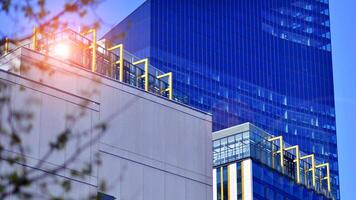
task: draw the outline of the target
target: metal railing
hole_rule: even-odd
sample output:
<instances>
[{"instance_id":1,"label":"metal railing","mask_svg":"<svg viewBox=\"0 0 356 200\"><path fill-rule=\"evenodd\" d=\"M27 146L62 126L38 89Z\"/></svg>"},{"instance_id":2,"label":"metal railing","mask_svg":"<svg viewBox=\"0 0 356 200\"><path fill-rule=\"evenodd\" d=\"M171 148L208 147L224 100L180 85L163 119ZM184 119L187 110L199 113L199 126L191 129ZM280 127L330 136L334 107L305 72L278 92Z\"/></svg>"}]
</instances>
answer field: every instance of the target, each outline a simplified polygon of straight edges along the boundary
<instances>
[{"instance_id":1,"label":"metal railing","mask_svg":"<svg viewBox=\"0 0 356 200\"><path fill-rule=\"evenodd\" d=\"M70 47L70 52L66 58L59 58L77 67L85 69L116 80L145 90L146 91L162 96L181 103L187 103L187 98L178 91L174 93L178 95L173 95L173 75L171 72L165 73L150 65L148 58L140 59L136 57L128 52L124 51L124 46L121 44L106 48L98 44L96 40L96 29L91 29L81 34L70 29L66 29L51 35L42 36L35 27L30 43L22 44L12 44L12 46L7 38L4 44L0 47L1 55L7 54L19 46L29 48L49 56L58 57L56 54L56 45L63 44ZM85 36L90 34L92 35L92 40ZM114 53L118 51L118 54Z\"/></svg>"},{"instance_id":2,"label":"metal railing","mask_svg":"<svg viewBox=\"0 0 356 200\"><path fill-rule=\"evenodd\" d=\"M299 151L299 146L286 146L281 136L277 137L269 137L263 136L256 132L248 131L249 132L238 133L234 136L218 139L214 141L213 150L213 165L216 167L248 158L251 158L256 161L270 167L288 177L292 179L297 183L302 185L324 195L329 198L333 198L331 191L329 164L327 163L321 164L315 160L314 155L305 155L303 152Z\"/></svg>"}]
</instances>

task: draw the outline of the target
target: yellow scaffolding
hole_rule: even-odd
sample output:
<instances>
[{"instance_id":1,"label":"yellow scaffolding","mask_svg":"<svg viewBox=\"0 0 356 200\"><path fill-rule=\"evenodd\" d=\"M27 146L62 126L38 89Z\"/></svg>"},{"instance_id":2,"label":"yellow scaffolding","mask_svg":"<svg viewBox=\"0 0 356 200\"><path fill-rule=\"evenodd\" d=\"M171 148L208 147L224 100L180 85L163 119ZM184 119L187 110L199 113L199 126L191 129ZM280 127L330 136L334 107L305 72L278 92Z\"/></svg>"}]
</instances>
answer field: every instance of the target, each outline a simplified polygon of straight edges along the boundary
<instances>
[{"instance_id":1,"label":"yellow scaffolding","mask_svg":"<svg viewBox=\"0 0 356 200\"><path fill-rule=\"evenodd\" d=\"M169 96L168 96L171 101L173 97L173 91L172 87L173 89L172 82L172 72L170 72L159 76L157 76L157 79L162 79L160 78L168 77L168 88L163 91L168 92Z\"/></svg>"},{"instance_id":2,"label":"yellow scaffolding","mask_svg":"<svg viewBox=\"0 0 356 200\"><path fill-rule=\"evenodd\" d=\"M4 55L8 54L9 50L9 38L5 38L4 51L3 55Z\"/></svg>"},{"instance_id":3,"label":"yellow scaffolding","mask_svg":"<svg viewBox=\"0 0 356 200\"><path fill-rule=\"evenodd\" d=\"M90 44L89 48L92 49L92 64L91 68L92 72L95 72L96 70L96 58L97 42L97 34L96 29L90 29L87 31L80 34L83 35L83 36L88 34L92 33L92 38L93 36L92 41L93 39L91 46Z\"/></svg>"},{"instance_id":4,"label":"yellow scaffolding","mask_svg":"<svg viewBox=\"0 0 356 200\"><path fill-rule=\"evenodd\" d=\"M120 45L116 45L108 49L109 51L113 51L114 50L119 49L119 60L116 61L115 64L119 64L119 81L122 82L124 81L124 60L123 56L125 55L123 55L124 49L124 45L122 44L118 44Z\"/></svg>"},{"instance_id":5,"label":"yellow scaffolding","mask_svg":"<svg viewBox=\"0 0 356 200\"><path fill-rule=\"evenodd\" d=\"M149 82L148 71L148 67L149 63L148 58L147 58L131 63L134 65L144 64L144 74L139 78L144 78L145 83L144 87L146 92L147 91L149 90L149 85L148 80Z\"/></svg>"},{"instance_id":6,"label":"yellow scaffolding","mask_svg":"<svg viewBox=\"0 0 356 200\"><path fill-rule=\"evenodd\" d=\"M293 162L297 163L296 164L297 172L297 183L301 183L300 172L300 157L299 146L297 145L289 147L288 147L284 149L286 151L295 150L295 155L296 157Z\"/></svg>"},{"instance_id":7,"label":"yellow scaffolding","mask_svg":"<svg viewBox=\"0 0 356 200\"><path fill-rule=\"evenodd\" d=\"M37 41L38 31L37 27L34 27L33 29L32 40L32 44L33 50L37 50Z\"/></svg>"},{"instance_id":8,"label":"yellow scaffolding","mask_svg":"<svg viewBox=\"0 0 356 200\"><path fill-rule=\"evenodd\" d=\"M272 148L272 165L274 168L274 155L276 154L280 154L280 164L282 172L283 174L284 172L284 155L283 148L284 150L283 143L283 136L279 136L277 137L269 138L268 141L272 142L278 140L279 140L279 150L274 152ZM273 149L273 146L272 147Z\"/></svg>"},{"instance_id":9,"label":"yellow scaffolding","mask_svg":"<svg viewBox=\"0 0 356 200\"><path fill-rule=\"evenodd\" d=\"M311 159L311 165L312 165L310 169L306 169L305 172L305 173L311 171L312 173L312 182L314 189L316 185L315 172L315 158L314 154L309 154L311 155L307 155L300 158L300 160L309 159ZM305 178L306 180L306 175Z\"/></svg>"},{"instance_id":10,"label":"yellow scaffolding","mask_svg":"<svg viewBox=\"0 0 356 200\"><path fill-rule=\"evenodd\" d=\"M325 177L320 177L321 183L323 179L324 180L327 180L327 186L328 192L331 192L331 188L330 173L330 168L329 163L323 163L325 164L321 164L314 167L317 168L321 168L325 167L326 169L326 173L327 173Z\"/></svg>"}]
</instances>

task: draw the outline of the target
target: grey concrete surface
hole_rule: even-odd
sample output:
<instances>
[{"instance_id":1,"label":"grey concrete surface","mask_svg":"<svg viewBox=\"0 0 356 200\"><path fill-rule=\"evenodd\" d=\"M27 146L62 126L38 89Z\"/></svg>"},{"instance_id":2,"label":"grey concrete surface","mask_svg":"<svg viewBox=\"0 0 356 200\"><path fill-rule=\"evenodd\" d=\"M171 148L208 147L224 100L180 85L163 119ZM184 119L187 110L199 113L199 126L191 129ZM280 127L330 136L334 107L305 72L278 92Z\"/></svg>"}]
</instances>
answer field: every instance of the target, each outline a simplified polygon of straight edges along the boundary
<instances>
[{"instance_id":1,"label":"grey concrete surface","mask_svg":"<svg viewBox=\"0 0 356 200\"><path fill-rule=\"evenodd\" d=\"M33 128L30 133L23 137L27 148L28 166L34 166L48 149L48 143L67 127L71 127L71 122L65 119L67 115L80 112L86 113L72 128L76 132L89 130L88 136L80 141L81 144L95 136L94 126L103 121L108 124L108 128L101 140L94 143L80 155L78 160L57 175L75 182L75 191L71 195L82 197L84 193L96 192L98 184L102 179L108 183L108 189L106 193L122 200L212 200L212 172L211 119L210 115L179 104L122 83L106 78L56 59L45 57L28 49L22 48L0 59L0 81L10 86L8 92L11 96L13 108L24 109L34 113ZM80 180L70 176L69 170L78 168L84 163L93 161L94 156L98 151L104 163L94 170L94 175ZM74 153L78 143L72 142L67 146L66 150L50 157L43 167L48 168L60 165L70 156ZM37 68L38 63L48 63L46 70ZM10 153L19 153L10 149ZM2 166L0 170L9 170Z\"/></svg>"}]
</instances>

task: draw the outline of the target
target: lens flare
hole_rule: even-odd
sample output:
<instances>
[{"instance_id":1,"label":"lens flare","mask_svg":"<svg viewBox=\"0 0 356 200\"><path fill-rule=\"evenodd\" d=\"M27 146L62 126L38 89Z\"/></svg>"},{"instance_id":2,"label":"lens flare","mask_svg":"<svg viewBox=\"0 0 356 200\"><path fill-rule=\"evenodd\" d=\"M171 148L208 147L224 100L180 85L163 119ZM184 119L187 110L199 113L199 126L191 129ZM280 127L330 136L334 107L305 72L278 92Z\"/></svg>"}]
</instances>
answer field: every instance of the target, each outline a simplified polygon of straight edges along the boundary
<instances>
[{"instance_id":1,"label":"lens flare","mask_svg":"<svg viewBox=\"0 0 356 200\"><path fill-rule=\"evenodd\" d=\"M70 56L70 49L69 45L63 43L59 43L54 46L54 55L59 57L63 59L68 59Z\"/></svg>"}]
</instances>

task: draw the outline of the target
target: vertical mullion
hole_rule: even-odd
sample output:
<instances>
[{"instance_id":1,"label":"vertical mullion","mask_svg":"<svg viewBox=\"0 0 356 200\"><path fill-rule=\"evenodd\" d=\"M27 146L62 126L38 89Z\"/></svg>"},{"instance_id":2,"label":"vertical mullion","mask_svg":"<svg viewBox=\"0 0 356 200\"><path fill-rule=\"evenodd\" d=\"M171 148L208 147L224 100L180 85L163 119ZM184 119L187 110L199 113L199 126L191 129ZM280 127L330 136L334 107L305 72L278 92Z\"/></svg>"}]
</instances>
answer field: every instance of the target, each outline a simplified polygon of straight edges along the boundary
<instances>
[{"instance_id":1,"label":"vertical mullion","mask_svg":"<svg viewBox=\"0 0 356 200\"><path fill-rule=\"evenodd\" d=\"M242 200L245 200L244 193L244 169L242 161L241 164L241 188Z\"/></svg>"},{"instance_id":2,"label":"vertical mullion","mask_svg":"<svg viewBox=\"0 0 356 200\"><path fill-rule=\"evenodd\" d=\"M224 180L223 175L223 167L221 167L220 170L220 186L221 196L221 200L224 200L224 192L223 181L224 183L223 178Z\"/></svg>"},{"instance_id":3,"label":"vertical mullion","mask_svg":"<svg viewBox=\"0 0 356 200\"><path fill-rule=\"evenodd\" d=\"M232 199L230 197L230 171L229 173L230 169L229 171L229 166L227 166L227 200L228 200Z\"/></svg>"}]
</instances>

